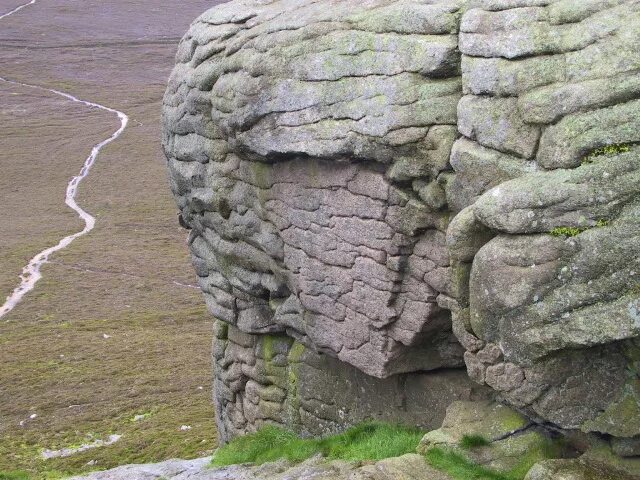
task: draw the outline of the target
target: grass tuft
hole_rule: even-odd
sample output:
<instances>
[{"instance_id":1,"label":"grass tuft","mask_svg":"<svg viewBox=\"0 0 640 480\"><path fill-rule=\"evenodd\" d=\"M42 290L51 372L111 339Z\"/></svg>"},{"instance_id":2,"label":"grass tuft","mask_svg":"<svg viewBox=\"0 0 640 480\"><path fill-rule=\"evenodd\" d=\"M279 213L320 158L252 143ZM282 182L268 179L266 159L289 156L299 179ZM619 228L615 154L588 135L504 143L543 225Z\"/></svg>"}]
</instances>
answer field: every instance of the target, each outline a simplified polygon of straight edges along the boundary
<instances>
[{"instance_id":1,"label":"grass tuft","mask_svg":"<svg viewBox=\"0 0 640 480\"><path fill-rule=\"evenodd\" d=\"M595 227L571 227L565 226L557 227L553 229L549 232L552 236L559 237L574 237L587 230L591 228L601 228L609 226L610 221L606 219L600 219L596 221Z\"/></svg>"},{"instance_id":2,"label":"grass tuft","mask_svg":"<svg viewBox=\"0 0 640 480\"><path fill-rule=\"evenodd\" d=\"M464 435L460 441L459 446L464 449L469 449L484 446L490 445L490 441L481 435L475 435Z\"/></svg>"},{"instance_id":3,"label":"grass tuft","mask_svg":"<svg viewBox=\"0 0 640 480\"><path fill-rule=\"evenodd\" d=\"M284 458L293 462L299 462L314 455L317 451L311 441L301 439L293 433L279 427L269 425L264 427L255 433L238 437L219 449L214 456L212 462L213 466L224 466L234 464L254 463L259 464Z\"/></svg>"},{"instance_id":4,"label":"grass tuft","mask_svg":"<svg viewBox=\"0 0 640 480\"><path fill-rule=\"evenodd\" d=\"M428 462L435 468L445 472L455 480L513 480L509 477L484 467L477 465L470 461L460 454L453 451L435 447L428 450L425 455Z\"/></svg>"},{"instance_id":5,"label":"grass tuft","mask_svg":"<svg viewBox=\"0 0 640 480\"><path fill-rule=\"evenodd\" d=\"M295 434L280 427L269 425L264 427L255 433L236 438L218 450L212 461L213 466L221 466L246 463L260 464L284 458L296 464L319 453L329 459L339 459L353 461L378 460L402 455L414 451L424 433L417 429L381 423L370 422L359 425L339 434L320 439L302 439Z\"/></svg>"},{"instance_id":6,"label":"grass tuft","mask_svg":"<svg viewBox=\"0 0 640 480\"><path fill-rule=\"evenodd\" d=\"M342 434L328 437L319 441L323 455L332 459L340 459L352 461L358 461L371 460L375 461L398 456L414 452L425 432L416 428L380 423L366 423L349 429Z\"/></svg>"}]
</instances>

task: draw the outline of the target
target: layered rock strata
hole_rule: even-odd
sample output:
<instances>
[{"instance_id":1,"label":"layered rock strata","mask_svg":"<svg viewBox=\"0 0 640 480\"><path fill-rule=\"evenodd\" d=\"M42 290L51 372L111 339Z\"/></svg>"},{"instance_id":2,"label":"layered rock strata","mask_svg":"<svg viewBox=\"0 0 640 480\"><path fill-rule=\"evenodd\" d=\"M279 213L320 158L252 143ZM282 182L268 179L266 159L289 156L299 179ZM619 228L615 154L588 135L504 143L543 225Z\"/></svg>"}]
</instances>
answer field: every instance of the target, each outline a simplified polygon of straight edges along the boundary
<instances>
[{"instance_id":1,"label":"layered rock strata","mask_svg":"<svg viewBox=\"0 0 640 480\"><path fill-rule=\"evenodd\" d=\"M450 401L482 397L488 391L471 385L459 369L466 364L469 376L539 422L627 439L632 449L640 433L640 289L640 124L640 56L640 2L632 0L461 0L275 1L237 0L208 11L195 21L182 41L164 102L164 146L182 223L191 229L189 242L198 279L211 313L218 319L215 349L218 420L223 441L272 420L308 434L328 433L368 417L436 427Z\"/></svg>"}]
</instances>

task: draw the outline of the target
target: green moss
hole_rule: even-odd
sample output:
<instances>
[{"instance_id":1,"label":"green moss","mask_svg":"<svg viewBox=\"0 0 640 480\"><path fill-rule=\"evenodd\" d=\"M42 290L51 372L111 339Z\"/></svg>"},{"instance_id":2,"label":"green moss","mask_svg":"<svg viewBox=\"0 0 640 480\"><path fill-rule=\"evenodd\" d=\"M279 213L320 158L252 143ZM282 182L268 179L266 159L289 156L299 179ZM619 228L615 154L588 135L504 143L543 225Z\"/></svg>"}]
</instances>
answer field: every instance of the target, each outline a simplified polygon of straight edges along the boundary
<instances>
[{"instance_id":1,"label":"green moss","mask_svg":"<svg viewBox=\"0 0 640 480\"><path fill-rule=\"evenodd\" d=\"M557 227L553 229L549 232L552 236L561 237L574 237L587 230L591 228L600 228L607 227L610 222L606 219L599 219L593 227L571 227L565 226Z\"/></svg>"},{"instance_id":2,"label":"green moss","mask_svg":"<svg viewBox=\"0 0 640 480\"><path fill-rule=\"evenodd\" d=\"M233 276L233 268L236 262L236 259L230 256L220 252L217 252L215 256L219 268L221 272L227 277Z\"/></svg>"},{"instance_id":3,"label":"green moss","mask_svg":"<svg viewBox=\"0 0 640 480\"><path fill-rule=\"evenodd\" d=\"M218 450L212 461L213 466L222 466L243 463L259 464L284 458L296 464L319 453L328 459L339 459L351 461L375 461L390 457L394 457L413 452L424 432L417 429L381 423L364 423L352 428L343 433L319 439L302 439L295 434L282 428L269 425L254 433L237 438Z\"/></svg>"},{"instance_id":4,"label":"green moss","mask_svg":"<svg viewBox=\"0 0 640 480\"><path fill-rule=\"evenodd\" d=\"M521 455L516 465L503 473L477 464L467 458L462 452L438 447L431 448L426 452L426 457L430 464L436 468L445 472L455 480L475 479L480 480L523 480L532 466L540 461L551 458L559 458L564 447L562 440L552 440L541 435L539 439L527 449L526 454ZM466 449L487 445L488 441L481 436L464 436L459 446Z\"/></svg>"},{"instance_id":5,"label":"green moss","mask_svg":"<svg viewBox=\"0 0 640 480\"><path fill-rule=\"evenodd\" d=\"M640 428L640 386L638 386L636 379L630 379L625 386L623 396L614 403L612 403L597 417L584 423L581 428L598 431L610 432L618 436L632 436L634 431ZM616 433L612 432L613 427Z\"/></svg>"},{"instance_id":6,"label":"green moss","mask_svg":"<svg viewBox=\"0 0 640 480\"><path fill-rule=\"evenodd\" d=\"M272 167L266 163L260 162L251 162L249 163L253 179L253 183L261 189L267 189L271 187L272 181Z\"/></svg>"},{"instance_id":7,"label":"green moss","mask_svg":"<svg viewBox=\"0 0 640 480\"><path fill-rule=\"evenodd\" d=\"M460 448L469 449L488 445L492 442L481 435L464 435L459 443Z\"/></svg>"},{"instance_id":8,"label":"green moss","mask_svg":"<svg viewBox=\"0 0 640 480\"><path fill-rule=\"evenodd\" d=\"M299 372L300 360L305 350L304 345L298 342L294 342L291 347L289 352L288 359L287 379L288 387L288 415L293 425L299 423L300 409L301 401L299 395Z\"/></svg>"},{"instance_id":9,"label":"green moss","mask_svg":"<svg viewBox=\"0 0 640 480\"><path fill-rule=\"evenodd\" d=\"M509 408L503 408L500 412L498 419L496 419L503 430L508 431L513 431L517 430L526 426L530 422L523 415Z\"/></svg>"},{"instance_id":10,"label":"green moss","mask_svg":"<svg viewBox=\"0 0 640 480\"><path fill-rule=\"evenodd\" d=\"M514 480L522 480L533 466L535 464L543 460L561 457L565 447L563 438L554 440L540 436L540 440L535 447L528 450L526 454L522 456L517 464L506 473L508 478Z\"/></svg>"},{"instance_id":11,"label":"green moss","mask_svg":"<svg viewBox=\"0 0 640 480\"><path fill-rule=\"evenodd\" d=\"M614 144L601 147L594 150L584 157L582 164L588 164L593 163L594 159L601 156L608 156L617 155L623 153L629 152L631 148L630 144Z\"/></svg>"},{"instance_id":12,"label":"green moss","mask_svg":"<svg viewBox=\"0 0 640 480\"><path fill-rule=\"evenodd\" d=\"M299 342L294 342L290 350L289 354L289 358L288 358L290 363L296 363L300 362L302 356L305 350L305 348L303 344Z\"/></svg>"},{"instance_id":13,"label":"green moss","mask_svg":"<svg viewBox=\"0 0 640 480\"><path fill-rule=\"evenodd\" d=\"M273 341L274 341L273 337L269 335L265 335L263 339L263 353L265 362L269 362L273 359L274 355Z\"/></svg>"}]
</instances>

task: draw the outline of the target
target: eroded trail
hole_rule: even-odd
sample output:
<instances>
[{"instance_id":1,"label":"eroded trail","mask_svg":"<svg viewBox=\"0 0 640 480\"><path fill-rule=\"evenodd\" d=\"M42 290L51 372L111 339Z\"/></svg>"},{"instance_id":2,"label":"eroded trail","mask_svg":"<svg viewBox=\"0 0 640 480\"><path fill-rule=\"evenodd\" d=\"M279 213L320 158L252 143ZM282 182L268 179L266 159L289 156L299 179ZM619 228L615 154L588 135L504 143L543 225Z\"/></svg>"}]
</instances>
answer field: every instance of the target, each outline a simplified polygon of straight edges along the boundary
<instances>
[{"instance_id":1,"label":"eroded trail","mask_svg":"<svg viewBox=\"0 0 640 480\"><path fill-rule=\"evenodd\" d=\"M0 318L15 308L26 294L33 289L42 276L40 271L43 264L47 262L50 255L55 252L65 248L77 238L91 231L95 225L95 218L79 206L76 201L77 190L80 183L88 174L102 148L117 139L126 128L129 118L125 113L100 104L80 99L70 94L57 90L15 81L0 77L0 81L11 84L38 90L61 96L72 102L80 103L90 108L95 108L116 114L120 121L120 127L108 138L95 145L86 159L78 175L74 176L67 185L65 203L76 212L85 224L84 228L80 231L63 238L57 244L42 251L32 258L24 268L20 276L21 282L8 297L0 309ZM0 15L0 19L7 17L36 2L36 0L31 0L30 2L20 6L5 14Z\"/></svg>"}]
</instances>

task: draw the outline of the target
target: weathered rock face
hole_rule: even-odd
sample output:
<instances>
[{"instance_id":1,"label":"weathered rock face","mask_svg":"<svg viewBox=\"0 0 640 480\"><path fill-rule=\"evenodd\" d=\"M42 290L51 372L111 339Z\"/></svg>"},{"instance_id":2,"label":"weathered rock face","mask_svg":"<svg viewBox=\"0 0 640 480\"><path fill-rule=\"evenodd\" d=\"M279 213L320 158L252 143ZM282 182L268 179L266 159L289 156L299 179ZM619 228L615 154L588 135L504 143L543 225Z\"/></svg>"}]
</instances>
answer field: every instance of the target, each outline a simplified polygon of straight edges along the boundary
<instances>
[{"instance_id":1,"label":"weathered rock face","mask_svg":"<svg viewBox=\"0 0 640 480\"><path fill-rule=\"evenodd\" d=\"M640 290L640 128L640 59L640 2L633 0L459 0L277 1L237 0L208 11L196 20L181 43L164 102L165 145L172 187L184 222L191 229L190 244L198 279L211 313L221 321L215 346L218 413L223 440L272 420L310 434L331 431L368 416L436 426L450 400L482 396L455 370L465 364L472 379L497 391L503 399L535 418L564 427L628 438L640 435ZM571 238L549 235L557 227L565 227ZM591 153L612 144L600 157Z\"/></svg>"},{"instance_id":2,"label":"weathered rock face","mask_svg":"<svg viewBox=\"0 0 640 480\"><path fill-rule=\"evenodd\" d=\"M341 431L353 424L372 419L391 422L400 421L429 430L441 426L447 406L454 400L487 398L487 390L470 382L463 369L447 369L436 372L419 372L396 375L383 379L369 376L352 366L329 356L320 354L285 335L255 335L245 333L233 326L218 322L215 329L216 339L214 346L215 370L215 392L219 435L223 438L231 438L260 426L266 422L277 423L293 427L304 436L323 436Z\"/></svg>"},{"instance_id":3,"label":"weathered rock face","mask_svg":"<svg viewBox=\"0 0 640 480\"><path fill-rule=\"evenodd\" d=\"M504 399L540 419L567 428L628 437L640 435L640 384L638 376L640 321L640 148L631 144L640 140L640 97L637 47L640 43L640 4L634 1L528 2L532 7L492 11L481 8L468 11L462 19L460 37L464 95L458 106L460 138L453 147L451 163L457 172L448 203L464 210L452 221L448 237L452 262L469 275L469 293L458 298L460 309L455 315L461 340L469 352L464 355L471 377L499 391ZM573 227L572 237L548 235L559 227ZM601 147L621 144L604 155L591 155Z\"/></svg>"},{"instance_id":4,"label":"weathered rock face","mask_svg":"<svg viewBox=\"0 0 640 480\"><path fill-rule=\"evenodd\" d=\"M454 292L444 238L448 216L438 174L448 169L449 153L456 136L456 108L462 92L457 47L457 8L441 4L404 6L383 0L355 7L347 2L332 2L331 7L313 2L249 2L234 2L211 10L200 17L182 42L166 100L167 149L173 183L186 222L193 228L192 249L207 301L214 315L248 333L283 332L375 376L462 365L462 350L451 334L449 311L437 305L438 294ZM407 24L400 33L392 30L396 16L409 17L416 8L422 19L433 18L433 25ZM417 195L422 192L431 206Z\"/></svg>"}]
</instances>

